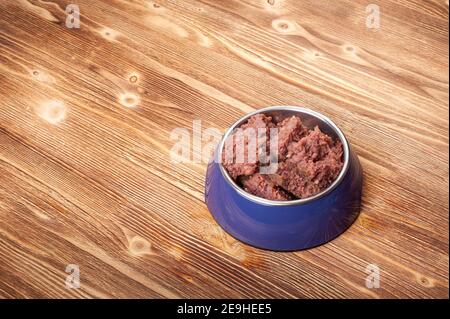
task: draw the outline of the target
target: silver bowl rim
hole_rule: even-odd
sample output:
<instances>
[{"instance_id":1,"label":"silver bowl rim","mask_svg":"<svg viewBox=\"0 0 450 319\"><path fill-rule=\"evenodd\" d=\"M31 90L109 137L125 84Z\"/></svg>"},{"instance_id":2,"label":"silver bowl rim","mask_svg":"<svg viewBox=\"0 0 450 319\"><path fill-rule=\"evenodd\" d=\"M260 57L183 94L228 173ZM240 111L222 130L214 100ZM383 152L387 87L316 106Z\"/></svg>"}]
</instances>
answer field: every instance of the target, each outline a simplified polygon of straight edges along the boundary
<instances>
[{"instance_id":1,"label":"silver bowl rim","mask_svg":"<svg viewBox=\"0 0 450 319\"><path fill-rule=\"evenodd\" d=\"M333 191L343 180L349 168L350 151L348 141L344 134L334 122L322 114L307 108L296 106L270 106L250 112L239 119L225 132L219 144L216 160L219 165L222 176L223 176L228 184L242 196L256 203L271 206L290 206L306 204L317 200ZM286 201L281 201L265 199L249 193L247 192L234 181L223 166L221 161L224 144L230 134L250 117L256 114L270 112L273 111L291 111L310 115L317 118L329 125L330 128L334 130L336 134L339 138L343 145L344 157L344 165L335 181L328 187L315 195L306 198Z\"/></svg>"}]
</instances>

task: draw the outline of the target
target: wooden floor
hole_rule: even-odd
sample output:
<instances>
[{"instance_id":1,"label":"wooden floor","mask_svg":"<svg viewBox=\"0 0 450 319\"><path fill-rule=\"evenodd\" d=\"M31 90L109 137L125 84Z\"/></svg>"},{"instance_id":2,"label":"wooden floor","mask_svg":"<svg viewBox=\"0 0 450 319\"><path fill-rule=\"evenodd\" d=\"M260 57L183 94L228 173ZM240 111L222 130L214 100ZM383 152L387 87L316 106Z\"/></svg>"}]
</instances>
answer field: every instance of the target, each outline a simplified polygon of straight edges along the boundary
<instances>
[{"instance_id":1,"label":"wooden floor","mask_svg":"<svg viewBox=\"0 0 450 319\"><path fill-rule=\"evenodd\" d=\"M221 0L163 0L156 2L140 0L74 0L54 1L32 0L1 0L0 11L0 297L120 297L232 297L443 298L449 296L449 214L449 151L448 0L377 0L380 10L380 28L366 27L368 1ZM255 249L233 239L216 224L203 202L206 162L173 163L169 154L175 142L170 133L177 128L192 130L193 121L201 120L202 127L224 130L245 113L269 105L303 105L329 116L341 127L358 154L364 170L363 211L353 226L339 238L318 248L292 253L278 253ZM76 2L81 12L81 28L66 28L66 5ZM71 264L80 266L80 289L66 289L66 266ZM380 267L380 287L371 289L365 286L370 264Z\"/></svg>"}]
</instances>

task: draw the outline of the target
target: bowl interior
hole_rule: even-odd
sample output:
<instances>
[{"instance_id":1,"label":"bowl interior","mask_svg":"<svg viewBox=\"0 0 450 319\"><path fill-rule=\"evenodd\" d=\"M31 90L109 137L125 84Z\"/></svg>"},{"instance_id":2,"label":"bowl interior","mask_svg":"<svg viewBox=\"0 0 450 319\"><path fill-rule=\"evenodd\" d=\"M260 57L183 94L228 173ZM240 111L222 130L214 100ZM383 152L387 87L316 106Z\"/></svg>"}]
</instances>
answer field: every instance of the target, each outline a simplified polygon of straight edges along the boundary
<instances>
[{"instance_id":1,"label":"bowl interior","mask_svg":"<svg viewBox=\"0 0 450 319\"><path fill-rule=\"evenodd\" d=\"M333 126L332 126L327 122L323 119L319 118L315 116L310 113L305 113L300 111L288 110L272 110L274 111L264 112L266 114L272 116L275 122L279 122L283 120L288 117L296 115L301 117L303 125L312 130L316 125L325 133L333 138L333 140L341 139L336 131Z\"/></svg>"},{"instance_id":2,"label":"bowl interior","mask_svg":"<svg viewBox=\"0 0 450 319\"><path fill-rule=\"evenodd\" d=\"M263 113L267 115L272 116L275 122L279 122L288 117L295 115L300 117L304 126L312 130L317 125L320 130L336 140L340 140L343 146L344 165L339 175L331 185L322 191L315 195L307 198L287 201L282 201L268 200L248 193L239 186L229 175L225 168L220 164L221 171L227 181L242 195L253 201L263 204L270 205L296 205L309 202L317 199L325 195L337 186L343 178L349 166L349 147L348 142L343 133L330 119L319 113L306 108L291 106L275 106L264 108L248 114L243 117L233 124L225 133L219 146L219 150L217 159L221 164L222 153L226 139L232 134L234 130L238 128L252 116L256 114Z\"/></svg>"}]
</instances>

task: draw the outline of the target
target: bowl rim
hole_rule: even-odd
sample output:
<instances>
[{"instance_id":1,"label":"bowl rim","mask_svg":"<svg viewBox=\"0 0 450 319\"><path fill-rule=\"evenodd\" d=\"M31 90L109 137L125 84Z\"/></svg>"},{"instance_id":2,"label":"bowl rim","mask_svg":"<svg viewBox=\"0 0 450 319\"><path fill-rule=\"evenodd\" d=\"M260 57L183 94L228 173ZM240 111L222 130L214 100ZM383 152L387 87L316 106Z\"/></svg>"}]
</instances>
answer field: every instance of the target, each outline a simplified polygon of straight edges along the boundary
<instances>
[{"instance_id":1,"label":"bowl rim","mask_svg":"<svg viewBox=\"0 0 450 319\"><path fill-rule=\"evenodd\" d=\"M298 106L287 105L285 106L271 106L256 110L245 115L239 119L231 126L227 130L224 134L219 144L216 154L216 161L219 165L222 176L223 176L228 184L242 196L256 203L271 206L286 206L303 205L317 200L328 194L333 190L341 183L349 168L350 154L349 144L344 134L336 124L327 117L320 113L307 108ZM344 157L344 164L338 176L329 187L312 196L306 198L286 201L269 200L249 193L246 191L235 182L228 173L222 164L222 153L226 139L229 137L232 132L251 116L261 113L271 112L272 111L290 111L307 114L311 116L315 117L329 125L330 128L334 130L336 134L339 138L343 145Z\"/></svg>"}]
</instances>

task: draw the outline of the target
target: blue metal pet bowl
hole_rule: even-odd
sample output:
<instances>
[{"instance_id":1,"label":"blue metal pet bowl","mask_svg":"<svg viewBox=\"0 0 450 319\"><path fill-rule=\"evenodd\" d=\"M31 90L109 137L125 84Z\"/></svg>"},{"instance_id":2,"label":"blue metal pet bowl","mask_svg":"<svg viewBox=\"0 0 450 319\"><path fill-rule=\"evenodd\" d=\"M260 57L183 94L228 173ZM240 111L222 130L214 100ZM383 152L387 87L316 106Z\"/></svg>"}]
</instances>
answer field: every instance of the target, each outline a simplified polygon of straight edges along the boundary
<instances>
[{"instance_id":1,"label":"blue metal pet bowl","mask_svg":"<svg viewBox=\"0 0 450 319\"><path fill-rule=\"evenodd\" d=\"M276 106L262 109L248 114L239 120L227 130L217 148L213 159L209 164L207 169L205 187L205 200L208 208L215 219L224 230L234 237L243 242L259 248L278 251L289 251L302 250L323 244L333 239L342 233L354 222L360 211L362 188L362 170L358 158L351 148L341 130L329 119L321 114L305 108L290 106ZM247 192L235 183L221 164L222 152L225 141L231 133L249 118L258 113L263 113L271 116L277 121L293 115L300 116L304 125L311 128L317 125L325 133L342 142L344 153L344 165L338 177L328 188L309 198L286 201L279 201L269 200L255 196Z\"/></svg>"}]
</instances>

